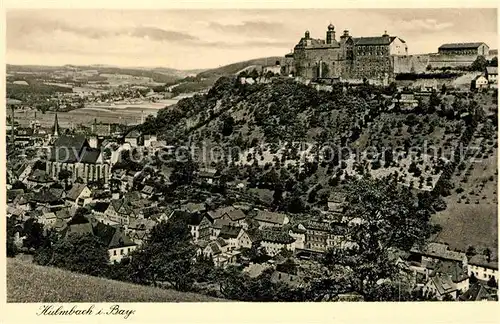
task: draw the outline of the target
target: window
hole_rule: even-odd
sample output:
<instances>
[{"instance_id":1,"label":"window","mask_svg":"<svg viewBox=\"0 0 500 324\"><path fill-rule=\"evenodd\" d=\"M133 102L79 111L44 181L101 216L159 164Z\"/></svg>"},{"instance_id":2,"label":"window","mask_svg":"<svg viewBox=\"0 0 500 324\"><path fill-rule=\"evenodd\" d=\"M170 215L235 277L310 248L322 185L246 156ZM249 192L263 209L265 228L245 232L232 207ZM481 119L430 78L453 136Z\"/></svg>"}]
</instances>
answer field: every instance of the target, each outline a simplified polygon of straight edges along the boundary
<instances>
[{"instance_id":1,"label":"window","mask_svg":"<svg viewBox=\"0 0 500 324\"><path fill-rule=\"evenodd\" d=\"M127 252L130 253L130 249L131 250L129 247Z\"/></svg>"},{"instance_id":2,"label":"window","mask_svg":"<svg viewBox=\"0 0 500 324\"><path fill-rule=\"evenodd\" d=\"M113 252L114 257L115 256L117 255L117 251L115 249Z\"/></svg>"},{"instance_id":3,"label":"window","mask_svg":"<svg viewBox=\"0 0 500 324\"><path fill-rule=\"evenodd\" d=\"M124 253L124 249L120 249L120 255L123 255Z\"/></svg>"}]
</instances>

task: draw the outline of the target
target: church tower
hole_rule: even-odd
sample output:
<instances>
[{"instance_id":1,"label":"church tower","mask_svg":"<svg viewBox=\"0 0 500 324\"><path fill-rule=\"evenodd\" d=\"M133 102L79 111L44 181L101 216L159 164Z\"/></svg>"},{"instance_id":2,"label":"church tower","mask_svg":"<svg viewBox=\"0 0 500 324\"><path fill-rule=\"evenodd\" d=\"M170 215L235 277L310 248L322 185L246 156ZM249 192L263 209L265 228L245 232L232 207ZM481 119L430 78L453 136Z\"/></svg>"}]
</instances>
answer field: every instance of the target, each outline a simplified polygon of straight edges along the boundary
<instances>
[{"instance_id":1,"label":"church tower","mask_svg":"<svg viewBox=\"0 0 500 324\"><path fill-rule=\"evenodd\" d=\"M328 29L326 35L326 43L328 44L332 44L335 40L335 32L333 24L330 23L328 27Z\"/></svg>"}]
</instances>

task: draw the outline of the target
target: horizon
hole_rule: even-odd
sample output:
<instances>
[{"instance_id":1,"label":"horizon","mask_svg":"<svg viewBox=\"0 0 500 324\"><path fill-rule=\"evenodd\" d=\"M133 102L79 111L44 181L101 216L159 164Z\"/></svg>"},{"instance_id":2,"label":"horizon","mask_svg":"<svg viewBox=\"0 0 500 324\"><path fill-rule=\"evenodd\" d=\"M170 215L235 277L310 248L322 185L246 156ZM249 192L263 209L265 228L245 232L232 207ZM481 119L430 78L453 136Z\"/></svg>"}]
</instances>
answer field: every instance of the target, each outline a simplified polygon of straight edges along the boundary
<instances>
[{"instance_id":1,"label":"horizon","mask_svg":"<svg viewBox=\"0 0 500 324\"><path fill-rule=\"evenodd\" d=\"M128 68L167 68L179 70L207 70L234 63L259 58L284 55L290 52L307 30L311 31L311 37L324 39L327 25L334 23L337 37L347 28L353 37L365 37L381 35L387 30L390 35L399 37L407 42L409 55L435 53L441 44L460 42L484 42L492 49L497 49L497 9L317 9L298 10L294 9L278 10L225 10L221 9L199 10L103 10L73 9L39 9L34 10L7 10L7 35L6 58L7 64L16 65L60 66L69 65L87 66L98 65Z\"/></svg>"}]
</instances>

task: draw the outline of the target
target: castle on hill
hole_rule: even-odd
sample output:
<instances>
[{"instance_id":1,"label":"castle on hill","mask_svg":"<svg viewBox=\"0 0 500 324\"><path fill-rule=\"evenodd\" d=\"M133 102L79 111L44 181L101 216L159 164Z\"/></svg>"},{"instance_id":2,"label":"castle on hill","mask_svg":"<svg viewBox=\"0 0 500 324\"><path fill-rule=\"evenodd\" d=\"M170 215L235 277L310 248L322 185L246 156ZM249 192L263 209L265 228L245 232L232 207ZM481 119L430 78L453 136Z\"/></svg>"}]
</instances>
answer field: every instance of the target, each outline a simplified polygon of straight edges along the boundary
<instances>
[{"instance_id":1,"label":"castle on hill","mask_svg":"<svg viewBox=\"0 0 500 324\"><path fill-rule=\"evenodd\" d=\"M284 73L308 79L364 79L389 79L393 77L394 71L394 56L408 56L408 47L404 40L396 36L389 36L386 31L382 36L370 37L354 37L350 35L348 30L344 30L343 34L337 39L334 25L330 24L327 28L326 39L314 39L307 30L304 35L295 46L293 52L285 56Z\"/></svg>"}]
</instances>

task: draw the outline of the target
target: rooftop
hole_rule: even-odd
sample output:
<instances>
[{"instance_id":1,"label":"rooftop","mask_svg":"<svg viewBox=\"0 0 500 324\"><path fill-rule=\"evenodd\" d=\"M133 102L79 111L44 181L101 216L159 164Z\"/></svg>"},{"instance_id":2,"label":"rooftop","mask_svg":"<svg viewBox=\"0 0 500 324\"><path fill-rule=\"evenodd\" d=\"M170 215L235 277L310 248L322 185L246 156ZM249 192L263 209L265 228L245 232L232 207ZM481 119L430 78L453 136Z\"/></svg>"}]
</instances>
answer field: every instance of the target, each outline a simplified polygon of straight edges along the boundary
<instances>
[{"instance_id":1,"label":"rooftop","mask_svg":"<svg viewBox=\"0 0 500 324\"><path fill-rule=\"evenodd\" d=\"M482 42L472 42L470 43L447 43L440 46L439 49L476 49L481 45L486 44Z\"/></svg>"},{"instance_id":2,"label":"rooftop","mask_svg":"<svg viewBox=\"0 0 500 324\"><path fill-rule=\"evenodd\" d=\"M284 214L266 211L259 210L257 214L254 219L260 222L264 222L268 223L284 225L287 216Z\"/></svg>"},{"instance_id":3,"label":"rooftop","mask_svg":"<svg viewBox=\"0 0 500 324\"><path fill-rule=\"evenodd\" d=\"M285 244L289 244L294 243L295 239L285 232L273 230L262 230L258 232L257 231L256 239L259 241L265 241L269 242Z\"/></svg>"}]
</instances>

